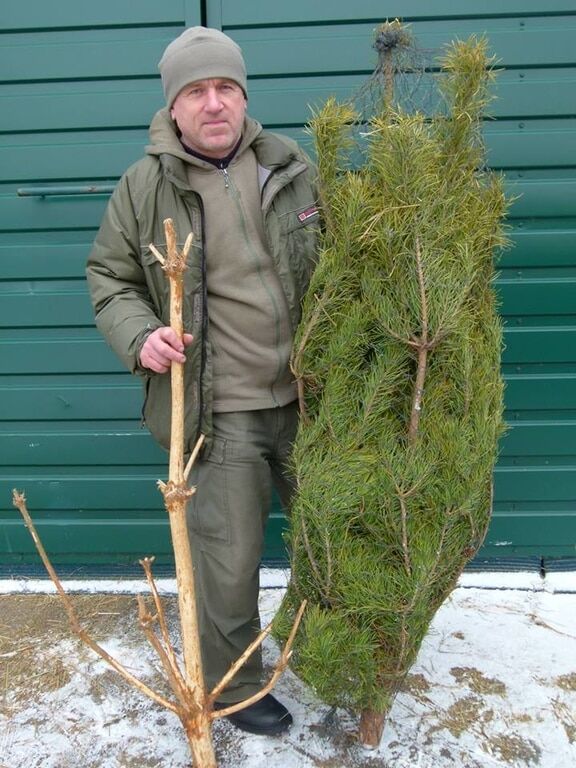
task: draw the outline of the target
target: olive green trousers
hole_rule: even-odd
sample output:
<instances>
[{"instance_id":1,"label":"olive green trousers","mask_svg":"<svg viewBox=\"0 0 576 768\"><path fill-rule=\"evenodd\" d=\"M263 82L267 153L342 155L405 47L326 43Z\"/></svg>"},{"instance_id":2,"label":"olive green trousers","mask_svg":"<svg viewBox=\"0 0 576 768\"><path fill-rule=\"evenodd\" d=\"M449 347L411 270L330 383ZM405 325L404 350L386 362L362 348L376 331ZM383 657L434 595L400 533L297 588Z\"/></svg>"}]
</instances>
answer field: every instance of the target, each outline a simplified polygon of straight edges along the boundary
<instances>
[{"instance_id":1,"label":"olive green trousers","mask_svg":"<svg viewBox=\"0 0 576 768\"><path fill-rule=\"evenodd\" d=\"M213 414L213 446L209 455L196 464L190 481L197 489L188 506L188 527L194 564L203 668L206 687L209 691L255 638L260 630L258 605L259 587L259 568L263 552L264 536L274 487L287 510L295 484L286 468L298 424L298 408L295 402L283 407L263 410ZM236 702L258 691L261 686L262 670L261 651L256 651L219 698L220 702Z\"/></svg>"}]
</instances>

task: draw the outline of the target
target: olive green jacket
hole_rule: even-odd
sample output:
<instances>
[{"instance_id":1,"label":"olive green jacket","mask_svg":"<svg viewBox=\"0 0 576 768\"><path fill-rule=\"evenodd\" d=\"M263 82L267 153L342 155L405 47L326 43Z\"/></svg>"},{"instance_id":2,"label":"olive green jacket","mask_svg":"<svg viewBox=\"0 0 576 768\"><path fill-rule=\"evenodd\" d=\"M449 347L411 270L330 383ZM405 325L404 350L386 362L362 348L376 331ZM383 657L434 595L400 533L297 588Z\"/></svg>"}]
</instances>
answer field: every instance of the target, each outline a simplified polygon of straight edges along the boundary
<instances>
[{"instance_id":1,"label":"olive green jacket","mask_svg":"<svg viewBox=\"0 0 576 768\"><path fill-rule=\"evenodd\" d=\"M185 292L183 307L184 329L195 337L186 351L185 378L185 450L189 452L201 431L209 438L211 434L211 352L207 334L208 309L207 304L203 201L188 183L189 160L178 139L166 110L160 110L151 126L152 145L147 148L147 155L124 174L112 195L88 261L87 276L98 327L127 368L144 377L146 392L143 414L151 433L162 446L169 448L171 395L169 375L153 373L140 367L139 353L146 337L153 329L170 324L168 282L149 245L165 250L164 220L172 217L181 247L189 232L194 232L193 245L188 256L188 268L184 274ZM263 219L272 257L288 304L293 331L299 322L301 302L316 260L318 221L315 171L310 161L292 140L263 130L257 122L247 117L244 134L253 137L251 145L257 157L261 182Z\"/></svg>"}]
</instances>

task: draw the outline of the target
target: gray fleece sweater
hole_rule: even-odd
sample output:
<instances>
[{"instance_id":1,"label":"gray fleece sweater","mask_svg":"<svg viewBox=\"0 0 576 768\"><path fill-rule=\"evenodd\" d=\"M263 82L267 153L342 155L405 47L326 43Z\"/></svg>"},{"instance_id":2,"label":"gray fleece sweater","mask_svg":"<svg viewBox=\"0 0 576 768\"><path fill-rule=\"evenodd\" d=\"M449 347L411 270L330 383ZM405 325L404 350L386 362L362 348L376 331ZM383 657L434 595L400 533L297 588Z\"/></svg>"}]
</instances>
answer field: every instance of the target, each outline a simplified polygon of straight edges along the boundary
<instances>
[{"instance_id":1,"label":"gray fleece sweater","mask_svg":"<svg viewBox=\"0 0 576 768\"><path fill-rule=\"evenodd\" d=\"M297 398L297 390L289 368L289 360L293 337L287 302L266 240L262 211L262 193L256 157L250 145L261 130L260 124L246 121L241 143L232 161L224 171L190 154L186 154L188 183L202 198L204 212L208 302L208 336L212 351L213 387L213 412L262 409L286 405Z\"/></svg>"}]
</instances>

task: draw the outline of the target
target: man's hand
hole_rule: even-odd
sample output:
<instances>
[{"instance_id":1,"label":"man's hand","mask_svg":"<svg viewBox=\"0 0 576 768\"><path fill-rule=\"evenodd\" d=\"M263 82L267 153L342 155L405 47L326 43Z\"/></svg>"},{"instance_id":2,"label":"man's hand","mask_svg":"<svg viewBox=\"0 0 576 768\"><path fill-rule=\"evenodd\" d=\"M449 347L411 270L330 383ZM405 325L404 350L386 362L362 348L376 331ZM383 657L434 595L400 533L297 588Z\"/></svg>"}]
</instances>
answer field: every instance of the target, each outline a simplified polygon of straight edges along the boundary
<instances>
[{"instance_id":1,"label":"man's hand","mask_svg":"<svg viewBox=\"0 0 576 768\"><path fill-rule=\"evenodd\" d=\"M152 332L146 339L140 352L140 363L142 367L147 368L157 373L166 373L170 368L172 361L184 363L186 359L184 353L184 348L193 342L193 335L185 333L181 341L171 327L161 327Z\"/></svg>"}]
</instances>

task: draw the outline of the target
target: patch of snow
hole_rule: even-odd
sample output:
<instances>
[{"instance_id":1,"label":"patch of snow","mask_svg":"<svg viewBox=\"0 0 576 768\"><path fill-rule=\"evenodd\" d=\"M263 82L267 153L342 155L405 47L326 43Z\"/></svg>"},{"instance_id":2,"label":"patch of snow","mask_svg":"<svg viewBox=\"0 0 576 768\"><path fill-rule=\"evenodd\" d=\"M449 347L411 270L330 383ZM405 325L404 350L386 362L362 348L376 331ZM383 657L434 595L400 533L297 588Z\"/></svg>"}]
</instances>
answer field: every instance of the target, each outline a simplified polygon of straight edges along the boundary
<instances>
[{"instance_id":1,"label":"patch of snow","mask_svg":"<svg viewBox=\"0 0 576 768\"><path fill-rule=\"evenodd\" d=\"M133 594L148 593L149 589L145 577L139 579L62 579L62 584L65 590L70 593L82 593ZM8 579L0 579L0 594L56 594L56 588L49 578L38 579L28 578L12 578ZM260 581L262 589L286 588L290 570L278 568L261 568ZM169 595L177 595L177 583L175 578L159 578L155 580L160 594Z\"/></svg>"},{"instance_id":2,"label":"patch of snow","mask_svg":"<svg viewBox=\"0 0 576 768\"><path fill-rule=\"evenodd\" d=\"M540 576L538 572L532 571L520 572L465 572L460 575L458 582L458 587L468 588L525 590L530 591L542 591L546 588L544 584L545 580Z\"/></svg>"},{"instance_id":3,"label":"patch of snow","mask_svg":"<svg viewBox=\"0 0 576 768\"><path fill-rule=\"evenodd\" d=\"M387 768L570 768L576 764L576 574L555 573L543 580L536 574L467 574L435 616L406 685L393 704L379 748L368 752L355 742L357 720L347 712L329 708L289 670L281 678L274 692L294 713L294 725L287 735L276 738L250 736L219 720L214 725L214 740L220 768ZM71 638L50 649L51 656L60 658L70 675L63 687L25 702L7 714L9 707L0 708L0 768L189 768L191 759L179 720L119 681L103 662ZM135 633L128 638L121 632L105 640L105 647L137 674L155 674L158 665L151 648ZM282 575L274 573L273 587L261 591L262 622L271 620L282 596ZM272 666L279 651L270 637L264 642L264 663ZM111 591L112 582L83 584L83 591ZM0 583L2 593L18 591ZM117 591L126 592L126 582L120 582ZM51 646L48 632L45 647Z\"/></svg>"},{"instance_id":4,"label":"patch of snow","mask_svg":"<svg viewBox=\"0 0 576 768\"><path fill-rule=\"evenodd\" d=\"M570 572L551 572L546 575L545 582L545 590L551 592L563 592L576 593L576 574L575 570Z\"/></svg>"}]
</instances>

